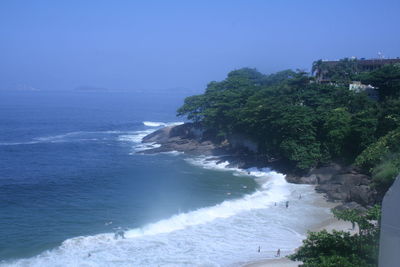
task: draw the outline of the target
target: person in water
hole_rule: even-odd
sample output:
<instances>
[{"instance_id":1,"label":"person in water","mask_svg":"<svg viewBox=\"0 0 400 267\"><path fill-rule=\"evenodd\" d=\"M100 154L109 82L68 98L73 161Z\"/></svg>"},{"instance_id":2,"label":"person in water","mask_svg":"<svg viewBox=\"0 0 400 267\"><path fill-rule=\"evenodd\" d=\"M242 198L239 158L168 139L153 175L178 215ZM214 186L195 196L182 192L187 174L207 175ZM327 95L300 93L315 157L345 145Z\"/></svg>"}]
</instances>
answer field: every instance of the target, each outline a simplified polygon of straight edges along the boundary
<instances>
[{"instance_id":1,"label":"person in water","mask_svg":"<svg viewBox=\"0 0 400 267\"><path fill-rule=\"evenodd\" d=\"M280 257L281 253L280 249L278 249L277 252L276 257Z\"/></svg>"},{"instance_id":2,"label":"person in water","mask_svg":"<svg viewBox=\"0 0 400 267\"><path fill-rule=\"evenodd\" d=\"M114 239L118 239L118 237L122 237L120 238L125 239L125 235L124 235L125 233L123 229L121 228L117 228L115 233L114 235Z\"/></svg>"},{"instance_id":3,"label":"person in water","mask_svg":"<svg viewBox=\"0 0 400 267\"><path fill-rule=\"evenodd\" d=\"M287 200L285 205L287 209L289 206L289 201L288 202Z\"/></svg>"}]
</instances>

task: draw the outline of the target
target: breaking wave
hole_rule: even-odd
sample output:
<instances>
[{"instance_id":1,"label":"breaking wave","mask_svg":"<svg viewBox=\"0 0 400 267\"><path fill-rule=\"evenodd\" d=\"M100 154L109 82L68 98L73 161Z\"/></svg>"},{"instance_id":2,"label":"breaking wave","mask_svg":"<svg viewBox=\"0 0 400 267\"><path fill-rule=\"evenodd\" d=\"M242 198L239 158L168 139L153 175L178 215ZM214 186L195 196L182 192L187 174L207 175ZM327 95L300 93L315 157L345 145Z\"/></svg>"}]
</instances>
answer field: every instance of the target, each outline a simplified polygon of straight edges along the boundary
<instances>
[{"instance_id":1,"label":"breaking wave","mask_svg":"<svg viewBox=\"0 0 400 267\"><path fill-rule=\"evenodd\" d=\"M151 127L171 126L180 125L184 123L185 122L175 122L169 123L159 122L145 121L142 123L146 126Z\"/></svg>"},{"instance_id":2,"label":"breaking wave","mask_svg":"<svg viewBox=\"0 0 400 267\"><path fill-rule=\"evenodd\" d=\"M177 214L165 219L125 231L125 239L115 239L113 233L74 237L66 240L57 248L46 251L35 257L0 263L5 266L239 266L246 262L273 257L278 247L286 255L293 252L301 243L309 226L318 223L323 219L329 217L329 210L315 206L316 195L312 187L307 185L296 185L287 183L284 175L267 168L260 169L252 168L244 170L228 167L229 162L210 157L194 157L184 159L190 164L196 167L219 171L230 172L235 175L254 179L259 185L256 191L236 199L229 199L215 205ZM138 131L126 132L112 132L117 141L130 143L136 152L158 146L158 144L141 144L142 138L157 129L152 128ZM81 131L39 140L47 142L82 134ZM166 123L155 126L156 122L143 122L146 127L157 127L171 125ZM286 200L297 208L285 209ZM297 198L300 193L303 197L301 201ZM257 253L260 246L262 253Z\"/></svg>"}]
</instances>

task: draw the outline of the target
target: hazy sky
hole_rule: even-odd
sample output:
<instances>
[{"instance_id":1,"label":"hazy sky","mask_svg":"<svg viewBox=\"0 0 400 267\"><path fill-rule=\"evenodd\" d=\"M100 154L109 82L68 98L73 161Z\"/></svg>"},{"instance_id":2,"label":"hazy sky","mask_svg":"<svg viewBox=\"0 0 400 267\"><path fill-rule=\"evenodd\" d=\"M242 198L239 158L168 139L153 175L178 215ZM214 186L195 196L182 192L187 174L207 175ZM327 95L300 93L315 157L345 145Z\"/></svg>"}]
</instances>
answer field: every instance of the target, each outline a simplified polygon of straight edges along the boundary
<instances>
[{"instance_id":1,"label":"hazy sky","mask_svg":"<svg viewBox=\"0 0 400 267\"><path fill-rule=\"evenodd\" d=\"M380 50L388 57L400 57L400 0L357 1L349 0L248 0L150 1L95 0L39 1L0 0L0 89L15 88L22 84L46 90L70 90L83 85L87 85L119 90L149 90L182 87L194 90L202 90L210 80L222 80L230 70L242 67L254 67L265 73L290 68L310 69L312 61L318 59L335 59L354 56L361 57L376 57Z\"/></svg>"}]
</instances>

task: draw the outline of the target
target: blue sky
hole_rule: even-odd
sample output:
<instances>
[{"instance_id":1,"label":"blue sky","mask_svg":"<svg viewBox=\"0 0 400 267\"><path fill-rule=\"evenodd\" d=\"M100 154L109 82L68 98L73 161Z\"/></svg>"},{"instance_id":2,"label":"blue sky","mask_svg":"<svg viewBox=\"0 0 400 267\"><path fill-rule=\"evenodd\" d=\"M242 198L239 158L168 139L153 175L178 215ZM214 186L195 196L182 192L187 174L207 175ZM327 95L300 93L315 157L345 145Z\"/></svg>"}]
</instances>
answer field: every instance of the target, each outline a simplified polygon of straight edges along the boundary
<instances>
[{"instance_id":1,"label":"blue sky","mask_svg":"<svg viewBox=\"0 0 400 267\"><path fill-rule=\"evenodd\" d=\"M0 89L12 89L22 84L45 90L70 90L83 85L103 87L115 90L172 90L178 88L201 91L210 80L222 80L230 70L242 67L254 67L265 73L291 68L309 69L313 60L322 59L336 59L353 56L370 58L375 57L380 50L387 57L400 57L400 1L304 0L190 1L125 1L121 0L109 1L94 0L78 1L36 1L2 0L0 4Z\"/></svg>"}]
</instances>

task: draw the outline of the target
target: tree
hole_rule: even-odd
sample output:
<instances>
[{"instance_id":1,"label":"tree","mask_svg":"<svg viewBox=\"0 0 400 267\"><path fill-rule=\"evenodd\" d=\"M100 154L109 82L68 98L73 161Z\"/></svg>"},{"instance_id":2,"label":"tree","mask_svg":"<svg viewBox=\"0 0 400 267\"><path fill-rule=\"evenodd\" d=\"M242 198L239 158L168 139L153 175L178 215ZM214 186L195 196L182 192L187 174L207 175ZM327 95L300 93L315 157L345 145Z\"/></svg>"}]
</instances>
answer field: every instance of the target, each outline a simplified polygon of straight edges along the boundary
<instances>
[{"instance_id":1,"label":"tree","mask_svg":"<svg viewBox=\"0 0 400 267\"><path fill-rule=\"evenodd\" d=\"M383 136L387 134L387 133L400 127L400 99L398 98L387 98L379 107L379 119L377 132L378 136Z\"/></svg>"},{"instance_id":2,"label":"tree","mask_svg":"<svg viewBox=\"0 0 400 267\"><path fill-rule=\"evenodd\" d=\"M254 69L246 68L235 70L229 73L224 81L208 83L204 94L186 98L183 106L178 109L178 115L186 117L201 125L209 134L215 136L214 140L227 141L235 134L240 134L248 137L258 144L259 153L278 160L285 164L295 172L305 172L309 169L332 159L352 163L357 156L380 137L400 126L400 103L398 98L389 97L378 103L371 100L365 94L352 92L345 85L347 80L358 74L357 63L353 60L345 59L336 64L326 64L321 61L315 62L314 67L319 68L325 64L333 77L339 77L340 82L336 84L323 84L313 83L312 78L305 72L288 70L268 75L263 75ZM384 172L377 171L381 177Z\"/></svg>"},{"instance_id":3,"label":"tree","mask_svg":"<svg viewBox=\"0 0 400 267\"><path fill-rule=\"evenodd\" d=\"M353 115L352 117L349 135L346 143L347 151L353 158L353 159L366 148L376 140L375 134L376 132L378 122L376 114L376 110L371 108L371 109L364 110Z\"/></svg>"},{"instance_id":4,"label":"tree","mask_svg":"<svg viewBox=\"0 0 400 267\"><path fill-rule=\"evenodd\" d=\"M390 132L366 148L355 160L355 164L372 174L374 185L382 194L389 188L400 171L400 128L398 128Z\"/></svg>"},{"instance_id":5,"label":"tree","mask_svg":"<svg viewBox=\"0 0 400 267\"><path fill-rule=\"evenodd\" d=\"M375 206L367 211L364 215L353 210L341 211L334 211L335 217L342 220L356 222L359 227L359 234L350 235L350 233L342 231L334 231L330 233L325 230L318 232L309 232L307 239L304 240L302 245L295 254L289 256L290 259L304 262L302 267L331 267L335 266L348 267L377 267L377 262L379 249L378 242L379 238L380 206Z\"/></svg>"},{"instance_id":6,"label":"tree","mask_svg":"<svg viewBox=\"0 0 400 267\"><path fill-rule=\"evenodd\" d=\"M361 74L359 77L361 81L365 84L370 84L378 88L380 100L383 101L387 98L396 98L400 97L400 64L394 64L390 65L386 65L378 69L368 73Z\"/></svg>"},{"instance_id":7,"label":"tree","mask_svg":"<svg viewBox=\"0 0 400 267\"><path fill-rule=\"evenodd\" d=\"M334 157L338 157L342 156L345 149L345 141L348 137L351 129L351 115L345 108L341 107L342 108L337 108L329 111L326 117L323 127L325 134L325 141L330 153Z\"/></svg>"}]
</instances>

